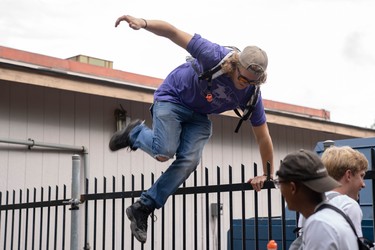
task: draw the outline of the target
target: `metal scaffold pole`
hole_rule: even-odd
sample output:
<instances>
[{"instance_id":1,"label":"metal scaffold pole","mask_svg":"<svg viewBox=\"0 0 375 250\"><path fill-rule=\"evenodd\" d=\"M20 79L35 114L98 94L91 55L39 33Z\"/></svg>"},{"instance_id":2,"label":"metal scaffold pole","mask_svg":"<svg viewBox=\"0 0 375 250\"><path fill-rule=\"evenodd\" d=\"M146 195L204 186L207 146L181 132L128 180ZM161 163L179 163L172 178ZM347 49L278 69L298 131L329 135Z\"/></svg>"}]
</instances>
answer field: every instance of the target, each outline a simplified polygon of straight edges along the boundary
<instances>
[{"instance_id":1,"label":"metal scaffold pole","mask_svg":"<svg viewBox=\"0 0 375 250\"><path fill-rule=\"evenodd\" d=\"M78 250L79 248L79 237L80 227L79 229L80 221L80 213L79 209L80 199L80 156L78 155L73 155L72 158L72 183L71 198L70 202L71 206L70 211L71 209L71 245L70 249L73 250Z\"/></svg>"}]
</instances>

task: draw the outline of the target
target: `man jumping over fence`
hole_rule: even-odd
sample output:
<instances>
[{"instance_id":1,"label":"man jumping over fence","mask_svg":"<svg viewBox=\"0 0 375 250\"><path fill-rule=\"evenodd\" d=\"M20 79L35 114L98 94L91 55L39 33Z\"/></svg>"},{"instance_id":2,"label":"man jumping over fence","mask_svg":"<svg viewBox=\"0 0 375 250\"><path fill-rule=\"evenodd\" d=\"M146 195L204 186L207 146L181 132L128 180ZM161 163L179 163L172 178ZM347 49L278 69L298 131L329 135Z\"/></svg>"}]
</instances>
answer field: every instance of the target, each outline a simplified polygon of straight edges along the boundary
<instances>
[{"instance_id":1,"label":"man jumping over fence","mask_svg":"<svg viewBox=\"0 0 375 250\"><path fill-rule=\"evenodd\" d=\"M254 189L260 191L267 177L267 162L271 163L270 176L273 177L273 146L267 124L259 86L266 81L266 72L268 61L265 51L255 46L248 46L241 52L213 43L196 34L192 35L178 29L165 21L157 20L147 20L126 15L118 18L115 24L116 28L123 21L127 22L130 28L135 30L144 29L157 35L167 38L190 53L193 59L179 66L170 73L154 94L154 102L151 109L153 120L153 129L148 128L141 120L134 120L124 129L115 133L112 137L109 144L110 149L114 151L124 148L135 150L139 148L157 160L163 162L175 157L173 162L148 191L143 192L139 200L125 210L130 221L133 235L141 242L146 242L147 236L147 218L154 210L162 207L168 199L198 166L205 145L211 136L212 130L208 114L218 114L238 107L247 112L259 148L263 166L263 175L257 176L249 180Z\"/></svg>"}]
</instances>

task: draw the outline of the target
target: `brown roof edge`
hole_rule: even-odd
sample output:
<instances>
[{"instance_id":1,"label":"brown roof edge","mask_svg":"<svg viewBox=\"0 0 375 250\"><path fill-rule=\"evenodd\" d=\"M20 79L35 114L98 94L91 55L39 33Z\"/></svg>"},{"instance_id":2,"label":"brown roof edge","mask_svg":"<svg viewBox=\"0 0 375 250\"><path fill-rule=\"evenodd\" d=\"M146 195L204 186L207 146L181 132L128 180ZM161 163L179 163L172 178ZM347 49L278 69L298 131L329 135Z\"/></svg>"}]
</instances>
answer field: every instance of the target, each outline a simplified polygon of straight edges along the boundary
<instances>
[{"instance_id":1,"label":"brown roof edge","mask_svg":"<svg viewBox=\"0 0 375 250\"><path fill-rule=\"evenodd\" d=\"M288 113L299 114L307 117L316 118L317 118L329 121L330 119L330 112L324 109L317 109L301 106L290 104L274 101L263 99L263 103L266 109L277 111L290 112Z\"/></svg>"},{"instance_id":2,"label":"brown roof edge","mask_svg":"<svg viewBox=\"0 0 375 250\"><path fill-rule=\"evenodd\" d=\"M62 59L44 55L20 50L2 46L0 46L0 57L5 59L38 65L42 67L58 69L58 70L69 71L103 77L120 80L143 85L151 87L158 87L162 83L163 79L151 77L143 75L102 67L85 63L78 62L66 59Z\"/></svg>"},{"instance_id":3,"label":"brown roof edge","mask_svg":"<svg viewBox=\"0 0 375 250\"><path fill-rule=\"evenodd\" d=\"M2 46L0 46L0 58L8 59L8 60L26 63L47 68L51 68L64 71L68 71L106 78L110 79L114 79L127 82L134 83L145 86L156 88L162 83L163 79L137 74L89 64L70 60L57 58L40 54L24 51ZM326 120L330 120L330 112L325 110L321 110L300 106L274 101L263 99L264 105L266 109L278 111L282 111L295 114L299 114L308 117L312 117Z\"/></svg>"}]
</instances>

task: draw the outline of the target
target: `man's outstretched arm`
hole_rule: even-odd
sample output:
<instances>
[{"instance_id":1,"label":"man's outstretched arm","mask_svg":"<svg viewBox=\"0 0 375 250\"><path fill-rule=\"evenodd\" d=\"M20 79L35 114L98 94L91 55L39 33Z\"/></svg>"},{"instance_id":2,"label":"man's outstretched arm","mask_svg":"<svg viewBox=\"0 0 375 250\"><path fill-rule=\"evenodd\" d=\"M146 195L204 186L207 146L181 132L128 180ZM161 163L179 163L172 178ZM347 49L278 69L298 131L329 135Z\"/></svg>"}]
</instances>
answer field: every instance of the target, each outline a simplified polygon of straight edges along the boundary
<instances>
[{"instance_id":1,"label":"man's outstretched arm","mask_svg":"<svg viewBox=\"0 0 375 250\"><path fill-rule=\"evenodd\" d=\"M188 44L192 37L192 35L185 32L179 29L167 22L160 20L147 20L142 18L138 18L128 15L123 15L116 20L115 27L116 27L123 21L127 22L130 28L135 30L144 29L155 34L156 35L164 37L169 39L176 44L182 48L186 49Z\"/></svg>"}]
</instances>

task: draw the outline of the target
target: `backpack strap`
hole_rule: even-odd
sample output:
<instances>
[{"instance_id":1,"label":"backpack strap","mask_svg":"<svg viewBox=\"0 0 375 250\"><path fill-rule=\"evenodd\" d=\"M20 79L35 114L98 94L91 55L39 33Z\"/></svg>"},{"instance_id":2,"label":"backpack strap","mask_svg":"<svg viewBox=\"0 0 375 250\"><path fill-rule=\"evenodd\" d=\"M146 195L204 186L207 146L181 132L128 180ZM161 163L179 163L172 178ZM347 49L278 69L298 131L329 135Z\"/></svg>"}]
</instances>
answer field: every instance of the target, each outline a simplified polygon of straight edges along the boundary
<instances>
[{"instance_id":1,"label":"backpack strap","mask_svg":"<svg viewBox=\"0 0 375 250\"><path fill-rule=\"evenodd\" d=\"M212 80L222 75L223 73L222 69L222 65L226 59L233 55L236 52L240 50L236 49L233 49L236 47L227 46L226 47L231 49L231 51L216 65L213 68L206 71L202 73L198 70L198 68L194 63L194 59L192 56L188 56L186 60L191 62L191 64L194 70L198 75L198 79L201 80L206 80L207 82L206 100L209 102L212 102L213 98L211 91L212 85Z\"/></svg>"},{"instance_id":2,"label":"backpack strap","mask_svg":"<svg viewBox=\"0 0 375 250\"><path fill-rule=\"evenodd\" d=\"M358 235L353 224L351 220L343 211L336 207L330 204L324 203L316 210L316 212L321 210L325 208L328 208L333 210L342 215L348 223L352 229L357 239L358 249L361 250L369 250L372 246L373 248L373 243L368 241L366 241L366 239L358 237Z\"/></svg>"},{"instance_id":3,"label":"backpack strap","mask_svg":"<svg viewBox=\"0 0 375 250\"><path fill-rule=\"evenodd\" d=\"M357 238L358 238L358 236L354 226L351 220L343 211L336 207L330 204L325 203L318 207L318 210L317 208L316 212L321 210L325 208L328 208L333 210L342 215L349 224Z\"/></svg>"},{"instance_id":4,"label":"backpack strap","mask_svg":"<svg viewBox=\"0 0 375 250\"><path fill-rule=\"evenodd\" d=\"M244 110L243 109L243 114L241 115L239 110L238 109L234 109L234 111L240 118L240 119L237 126L235 130L235 133L238 133L243 121L250 119L251 116L256 104L257 104L258 99L260 91L260 86L255 86L254 92L247 103L247 104Z\"/></svg>"}]
</instances>

